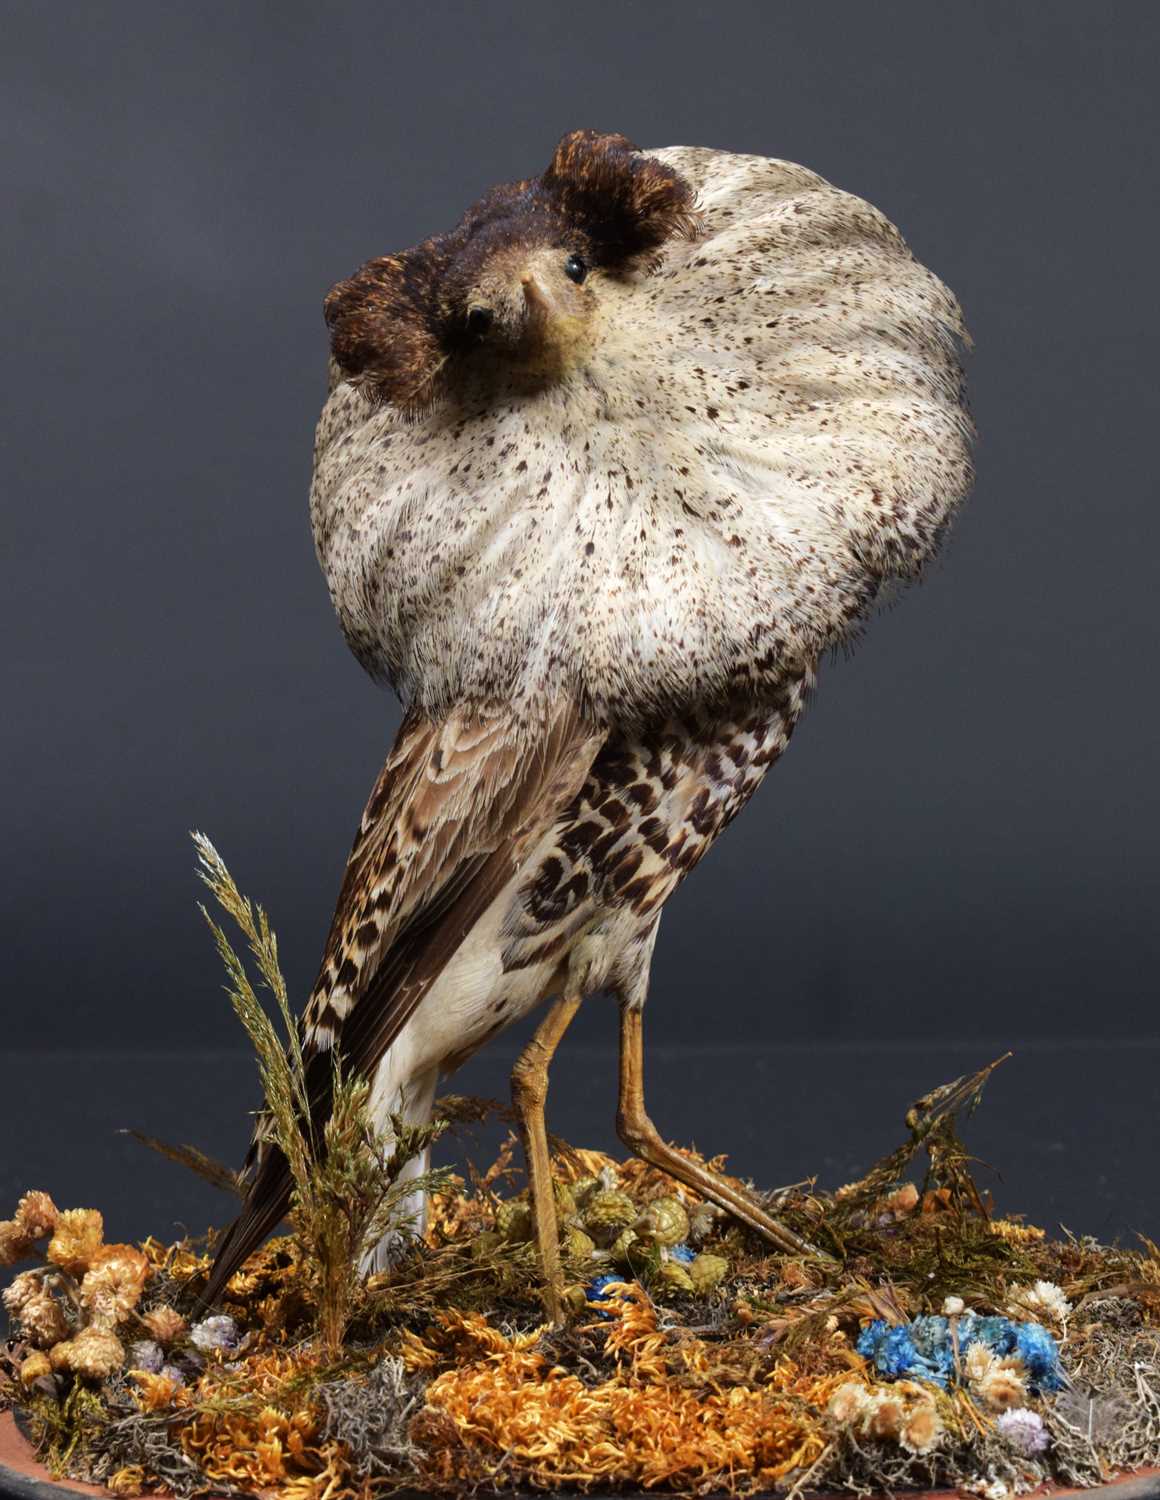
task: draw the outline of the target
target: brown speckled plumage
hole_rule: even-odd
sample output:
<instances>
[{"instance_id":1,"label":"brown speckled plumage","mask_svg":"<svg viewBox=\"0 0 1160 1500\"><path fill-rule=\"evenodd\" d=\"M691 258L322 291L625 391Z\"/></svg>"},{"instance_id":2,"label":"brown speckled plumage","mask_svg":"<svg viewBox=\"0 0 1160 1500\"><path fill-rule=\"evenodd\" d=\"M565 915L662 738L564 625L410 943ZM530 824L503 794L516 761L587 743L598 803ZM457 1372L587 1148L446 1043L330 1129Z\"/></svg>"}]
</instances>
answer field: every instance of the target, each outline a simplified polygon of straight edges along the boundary
<instances>
[{"instance_id":1,"label":"brown speckled plumage","mask_svg":"<svg viewBox=\"0 0 1160 1500\"><path fill-rule=\"evenodd\" d=\"M642 154L621 137L578 132L564 139L545 173L487 193L451 232L365 266L327 297L332 382L317 434L311 513L318 552L347 641L368 671L398 691L408 712L356 838L318 981L303 1020L318 1112L325 1111L330 1046L373 1079L376 1108L424 1116L438 1076L551 995L612 989L629 1008L643 1005L660 908L785 749L822 653L847 638L886 584L915 576L934 551L972 475L957 344L963 333L956 302L875 208L789 163L693 147ZM220 1250L212 1291L284 1211L288 1182L278 1152L259 1138L248 1207Z\"/></svg>"}]
</instances>

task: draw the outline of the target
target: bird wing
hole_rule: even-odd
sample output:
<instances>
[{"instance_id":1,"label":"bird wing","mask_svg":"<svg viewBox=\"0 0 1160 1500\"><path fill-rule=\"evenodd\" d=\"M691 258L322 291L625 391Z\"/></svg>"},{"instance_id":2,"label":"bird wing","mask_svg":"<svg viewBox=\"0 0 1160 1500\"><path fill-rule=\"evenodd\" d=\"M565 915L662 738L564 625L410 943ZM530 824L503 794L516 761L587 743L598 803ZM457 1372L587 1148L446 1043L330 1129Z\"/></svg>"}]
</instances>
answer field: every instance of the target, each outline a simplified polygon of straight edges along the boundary
<instances>
[{"instance_id":1,"label":"bird wing","mask_svg":"<svg viewBox=\"0 0 1160 1500\"><path fill-rule=\"evenodd\" d=\"M368 802L347 866L318 979L301 1023L311 1124L320 1128L328 1111L332 1077L331 1048L339 1047L345 1072L368 1077L477 920L520 867L530 849L574 797L605 738L572 704L561 702L531 722L506 710L456 709L441 719L408 713ZM272 1138L268 1118L260 1118L247 1166L251 1180L241 1214L220 1241L201 1305L210 1304L248 1254L276 1227L288 1207L292 1183L286 1159Z\"/></svg>"}]
</instances>

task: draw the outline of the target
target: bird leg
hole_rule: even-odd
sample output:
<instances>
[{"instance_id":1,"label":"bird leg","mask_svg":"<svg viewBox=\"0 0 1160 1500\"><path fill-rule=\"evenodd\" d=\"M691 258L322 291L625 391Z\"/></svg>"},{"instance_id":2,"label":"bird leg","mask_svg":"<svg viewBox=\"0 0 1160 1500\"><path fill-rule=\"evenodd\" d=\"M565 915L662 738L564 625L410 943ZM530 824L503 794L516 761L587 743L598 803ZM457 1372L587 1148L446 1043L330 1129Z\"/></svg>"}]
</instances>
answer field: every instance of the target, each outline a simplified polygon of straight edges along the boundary
<instances>
[{"instance_id":1,"label":"bird leg","mask_svg":"<svg viewBox=\"0 0 1160 1500\"><path fill-rule=\"evenodd\" d=\"M563 1322L562 1294L563 1287L555 1204L545 1120L548 1068L557 1047L580 1004L581 995L564 995L555 1002L518 1059L511 1075L511 1091L526 1158L536 1238L545 1285L547 1310L554 1323Z\"/></svg>"},{"instance_id":2,"label":"bird leg","mask_svg":"<svg viewBox=\"0 0 1160 1500\"><path fill-rule=\"evenodd\" d=\"M633 1153L687 1185L788 1253L818 1255L818 1250L773 1218L749 1193L705 1167L687 1159L661 1138L644 1108L642 1009L622 1003L620 1011L620 1048L619 1099L616 1125L619 1138Z\"/></svg>"}]
</instances>

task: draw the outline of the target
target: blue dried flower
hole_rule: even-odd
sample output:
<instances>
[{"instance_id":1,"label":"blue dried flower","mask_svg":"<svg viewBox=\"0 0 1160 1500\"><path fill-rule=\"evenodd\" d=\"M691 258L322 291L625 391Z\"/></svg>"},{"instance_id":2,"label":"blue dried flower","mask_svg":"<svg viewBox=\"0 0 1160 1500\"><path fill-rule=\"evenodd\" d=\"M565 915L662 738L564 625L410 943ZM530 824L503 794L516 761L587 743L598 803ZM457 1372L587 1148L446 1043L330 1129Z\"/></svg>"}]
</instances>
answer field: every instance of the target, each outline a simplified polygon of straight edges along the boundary
<instances>
[{"instance_id":1,"label":"blue dried flower","mask_svg":"<svg viewBox=\"0 0 1160 1500\"><path fill-rule=\"evenodd\" d=\"M1016 1326L1009 1318L993 1315L983 1315L967 1312L958 1319L958 1336L960 1349L965 1350L975 1343L981 1344L998 1357L1005 1357L1013 1352L1015 1345Z\"/></svg>"},{"instance_id":2,"label":"blue dried flower","mask_svg":"<svg viewBox=\"0 0 1160 1500\"><path fill-rule=\"evenodd\" d=\"M942 1315L923 1315L906 1325L892 1326L877 1318L864 1328L856 1344L857 1351L872 1362L879 1373L894 1378L902 1376L928 1381L945 1388L955 1379L954 1349L950 1321ZM999 1358L1015 1355L1024 1363L1032 1389L1055 1389L1064 1384L1056 1341L1040 1324L1018 1323L1003 1317L966 1313L956 1318L959 1353L964 1355L973 1344L981 1344Z\"/></svg>"},{"instance_id":3,"label":"blue dried flower","mask_svg":"<svg viewBox=\"0 0 1160 1500\"><path fill-rule=\"evenodd\" d=\"M586 1299L590 1302L596 1302L608 1300L613 1297L625 1298L625 1293L610 1293L607 1289L612 1285L625 1281L624 1275L603 1274L594 1278L585 1288ZM610 1313L603 1309L597 1309L599 1316L606 1319L611 1317Z\"/></svg>"},{"instance_id":4,"label":"blue dried flower","mask_svg":"<svg viewBox=\"0 0 1160 1500\"><path fill-rule=\"evenodd\" d=\"M916 1346L925 1355L946 1343L949 1336L949 1321L945 1316L937 1315L922 1315L913 1319L909 1326Z\"/></svg>"},{"instance_id":5,"label":"blue dried flower","mask_svg":"<svg viewBox=\"0 0 1160 1500\"><path fill-rule=\"evenodd\" d=\"M669 1258L684 1264L689 1264L696 1258L697 1252L686 1243L680 1243L669 1248L668 1252Z\"/></svg>"},{"instance_id":6,"label":"blue dried flower","mask_svg":"<svg viewBox=\"0 0 1160 1500\"><path fill-rule=\"evenodd\" d=\"M876 1354L878 1340L885 1332L887 1325L883 1319L873 1319L861 1332L856 1344L856 1351L865 1358L871 1358Z\"/></svg>"},{"instance_id":7,"label":"blue dried flower","mask_svg":"<svg viewBox=\"0 0 1160 1500\"><path fill-rule=\"evenodd\" d=\"M926 1363L918 1351L906 1326L891 1326L881 1319L876 1319L863 1330L856 1345L857 1351L865 1357L871 1359L879 1373L894 1377L915 1373L919 1366Z\"/></svg>"},{"instance_id":8,"label":"blue dried flower","mask_svg":"<svg viewBox=\"0 0 1160 1500\"><path fill-rule=\"evenodd\" d=\"M594 1278L585 1288L585 1293L587 1300L592 1301L606 1300L608 1287L623 1281L623 1276L609 1274L603 1274Z\"/></svg>"},{"instance_id":9,"label":"blue dried flower","mask_svg":"<svg viewBox=\"0 0 1160 1500\"><path fill-rule=\"evenodd\" d=\"M1049 1390L1059 1389L1064 1383L1059 1364L1059 1350L1054 1338L1042 1325L1035 1323L1022 1323L1017 1325L1015 1348L1031 1376L1033 1386Z\"/></svg>"},{"instance_id":10,"label":"blue dried flower","mask_svg":"<svg viewBox=\"0 0 1160 1500\"><path fill-rule=\"evenodd\" d=\"M908 1327L919 1358L913 1371L917 1376L944 1387L950 1382L954 1374L954 1359L949 1324L946 1317L939 1315L925 1315L914 1319Z\"/></svg>"}]
</instances>

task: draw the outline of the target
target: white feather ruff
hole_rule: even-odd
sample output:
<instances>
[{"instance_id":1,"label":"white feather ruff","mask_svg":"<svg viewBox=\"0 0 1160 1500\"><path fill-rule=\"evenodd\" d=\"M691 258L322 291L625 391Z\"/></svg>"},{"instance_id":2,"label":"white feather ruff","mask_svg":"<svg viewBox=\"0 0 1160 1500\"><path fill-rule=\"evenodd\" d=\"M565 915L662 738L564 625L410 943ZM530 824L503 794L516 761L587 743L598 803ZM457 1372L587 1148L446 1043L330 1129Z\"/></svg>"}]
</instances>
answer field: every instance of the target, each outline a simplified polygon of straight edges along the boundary
<instances>
[{"instance_id":1,"label":"white feather ruff","mask_svg":"<svg viewBox=\"0 0 1160 1500\"><path fill-rule=\"evenodd\" d=\"M429 713L478 699L530 703L562 691L576 696L605 721L623 724L739 692L758 700L842 638L887 580L913 576L933 552L972 475L957 346L963 328L955 299L910 253L896 230L876 209L793 164L693 147L655 151L694 185L708 225L704 239L672 244L654 277L593 278L600 311L591 351L562 381L535 391L495 379L409 423L337 380L320 420L311 504L318 554L347 637L365 666Z\"/></svg>"}]
</instances>

